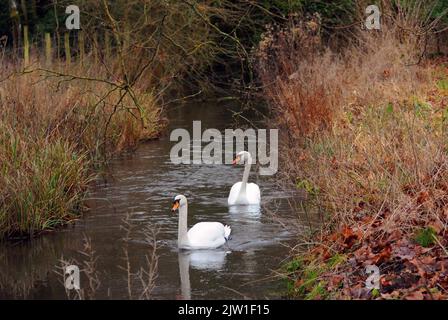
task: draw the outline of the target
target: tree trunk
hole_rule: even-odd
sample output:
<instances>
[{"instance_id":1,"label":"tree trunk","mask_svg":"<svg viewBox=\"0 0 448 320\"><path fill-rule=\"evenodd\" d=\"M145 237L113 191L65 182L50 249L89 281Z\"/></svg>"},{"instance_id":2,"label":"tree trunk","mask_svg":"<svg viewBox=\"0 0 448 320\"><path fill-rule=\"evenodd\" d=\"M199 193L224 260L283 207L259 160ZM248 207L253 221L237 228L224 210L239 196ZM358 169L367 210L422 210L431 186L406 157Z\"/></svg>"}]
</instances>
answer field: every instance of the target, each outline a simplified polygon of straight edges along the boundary
<instances>
[{"instance_id":1,"label":"tree trunk","mask_svg":"<svg viewBox=\"0 0 448 320\"><path fill-rule=\"evenodd\" d=\"M11 0L10 3L10 16L12 23L11 32L13 40L13 50L16 54L15 53L14 57L17 57L18 50L20 43L20 18L19 14L15 0Z\"/></svg>"},{"instance_id":2,"label":"tree trunk","mask_svg":"<svg viewBox=\"0 0 448 320\"><path fill-rule=\"evenodd\" d=\"M24 21L25 25L29 25L28 16L27 8L26 4L26 0L21 0L21 8L24 19Z\"/></svg>"}]
</instances>

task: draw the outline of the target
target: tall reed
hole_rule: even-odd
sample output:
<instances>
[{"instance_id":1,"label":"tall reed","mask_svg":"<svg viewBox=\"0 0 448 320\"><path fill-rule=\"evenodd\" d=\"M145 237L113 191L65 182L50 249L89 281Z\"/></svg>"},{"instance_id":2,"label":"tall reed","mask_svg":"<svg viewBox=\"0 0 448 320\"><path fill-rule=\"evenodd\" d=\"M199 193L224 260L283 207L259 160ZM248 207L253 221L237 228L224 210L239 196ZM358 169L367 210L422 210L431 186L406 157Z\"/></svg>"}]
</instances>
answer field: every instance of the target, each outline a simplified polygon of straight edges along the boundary
<instances>
[{"instance_id":1,"label":"tall reed","mask_svg":"<svg viewBox=\"0 0 448 320\"><path fill-rule=\"evenodd\" d=\"M1 67L1 74L8 75L0 84L0 238L22 236L31 236L43 230L49 230L78 216L82 208L82 200L92 176L92 168L108 159L115 154L135 147L139 140L157 137L161 127L161 114L154 97L140 81L132 87L124 89L113 82L112 70L117 61L110 61L109 70L89 63L84 66L73 63L69 70L55 65L47 69L35 63L26 70L21 70L15 65L4 63Z\"/></svg>"}]
</instances>

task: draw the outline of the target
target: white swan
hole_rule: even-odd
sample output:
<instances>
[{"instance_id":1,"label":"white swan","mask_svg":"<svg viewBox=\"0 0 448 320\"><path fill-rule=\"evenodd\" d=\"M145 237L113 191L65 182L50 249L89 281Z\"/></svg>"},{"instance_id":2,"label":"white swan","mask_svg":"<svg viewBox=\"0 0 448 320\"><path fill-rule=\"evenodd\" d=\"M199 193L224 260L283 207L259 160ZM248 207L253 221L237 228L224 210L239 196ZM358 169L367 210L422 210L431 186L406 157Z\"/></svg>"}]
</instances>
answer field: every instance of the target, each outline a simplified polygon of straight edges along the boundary
<instances>
[{"instance_id":1,"label":"white swan","mask_svg":"<svg viewBox=\"0 0 448 320\"><path fill-rule=\"evenodd\" d=\"M245 151L242 151L237 154L233 164L245 163L245 168L242 181L234 184L231 189L229 194L228 201L228 205L259 205L261 200L260 190L257 184L253 183L247 183L248 179L252 162L252 158L249 152Z\"/></svg>"},{"instance_id":2,"label":"white swan","mask_svg":"<svg viewBox=\"0 0 448 320\"><path fill-rule=\"evenodd\" d=\"M172 210L174 213L178 208L179 212L178 239L178 247L186 249L213 249L222 246L229 238L231 232L231 228L218 222L202 222L195 224L187 233L187 217L188 209L187 198L182 195L178 195L174 198Z\"/></svg>"}]
</instances>

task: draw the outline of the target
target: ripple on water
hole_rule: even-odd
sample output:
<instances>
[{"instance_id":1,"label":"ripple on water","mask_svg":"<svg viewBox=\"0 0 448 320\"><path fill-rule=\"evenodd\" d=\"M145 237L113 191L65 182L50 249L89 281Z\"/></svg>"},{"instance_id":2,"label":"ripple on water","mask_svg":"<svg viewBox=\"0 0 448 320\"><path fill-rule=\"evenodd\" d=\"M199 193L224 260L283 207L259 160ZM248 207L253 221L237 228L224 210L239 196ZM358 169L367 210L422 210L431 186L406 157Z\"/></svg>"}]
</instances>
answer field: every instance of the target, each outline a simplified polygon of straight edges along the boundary
<instances>
[{"instance_id":1,"label":"ripple on water","mask_svg":"<svg viewBox=\"0 0 448 320\"><path fill-rule=\"evenodd\" d=\"M83 249L83 237L88 236L98 257L98 266L102 281L107 288L97 294L99 298L108 298L108 289L114 298L127 298L126 277L118 266L123 264L123 220L128 214L132 228L127 248L131 262L137 268L145 264L145 256L149 251L143 229L149 226L159 229L158 236L159 271L154 298L242 298L238 292L252 298L279 297L277 290L283 286L280 282L258 281L271 275L271 271L277 268L289 251L283 244L292 238L291 234L274 223L267 217L263 207L227 207L227 197L232 184L241 179L243 167L227 165L175 165L170 162L169 153L172 144L166 136L159 140L142 145L133 156L128 156L112 161L109 168L112 175L105 183L99 179L97 188L91 191L88 202L90 210L75 226L40 238L30 243L19 244L14 247L2 247L3 255L7 258L0 261L0 273L23 288L30 288L23 296L38 298L65 298L65 290L55 278L53 270L62 256L80 258L78 251ZM201 221L217 221L230 225L232 229L231 240L223 247L215 250L179 251L177 247L177 230L178 216L170 211L172 199L177 194L185 194L189 201L189 226ZM194 104L177 110L173 115L169 115L173 127L190 128L193 120L202 119L203 127L223 129L229 127L232 122L232 112L221 104L208 103L203 105ZM264 205L271 199L280 200L289 197L277 189L272 179L265 177L258 177L254 168L249 179L258 183L261 189ZM281 215L290 213L285 200L274 208ZM45 280L45 289L36 280L36 275ZM0 298L7 295L0 290ZM187 108L194 108L194 112Z\"/></svg>"}]
</instances>

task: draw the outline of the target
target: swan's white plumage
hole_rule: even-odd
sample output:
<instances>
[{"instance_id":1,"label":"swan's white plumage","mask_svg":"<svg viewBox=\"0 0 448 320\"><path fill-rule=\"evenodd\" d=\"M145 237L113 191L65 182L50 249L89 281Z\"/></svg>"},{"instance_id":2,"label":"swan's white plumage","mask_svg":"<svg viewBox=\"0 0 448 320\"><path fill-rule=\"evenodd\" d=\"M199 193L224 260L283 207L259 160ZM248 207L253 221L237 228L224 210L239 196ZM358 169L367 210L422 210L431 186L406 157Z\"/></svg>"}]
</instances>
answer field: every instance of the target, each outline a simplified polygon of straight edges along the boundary
<instances>
[{"instance_id":1,"label":"swan's white plumage","mask_svg":"<svg viewBox=\"0 0 448 320\"><path fill-rule=\"evenodd\" d=\"M246 183L246 191L244 195L244 193L240 193L242 182L238 182L233 185L229 194L228 201L228 205L253 205L260 204L261 198L260 190L257 184L253 183Z\"/></svg>"},{"instance_id":2,"label":"swan's white plumage","mask_svg":"<svg viewBox=\"0 0 448 320\"><path fill-rule=\"evenodd\" d=\"M186 196L181 195L177 195L174 200L178 203L179 215L178 238L178 244L179 248L192 249L213 249L222 246L229 238L231 232L231 228L218 222L201 222L194 225L191 229L187 231L187 221L188 209Z\"/></svg>"},{"instance_id":3,"label":"swan's white plumage","mask_svg":"<svg viewBox=\"0 0 448 320\"><path fill-rule=\"evenodd\" d=\"M259 205L261 201L261 197L260 190L258 185L254 183L248 183L248 179L252 162L252 158L249 152L243 151L238 153L234 163L239 163L241 162L245 163L245 168L242 181L235 183L232 187L229 194L228 201L228 205Z\"/></svg>"},{"instance_id":4,"label":"swan's white plumage","mask_svg":"<svg viewBox=\"0 0 448 320\"><path fill-rule=\"evenodd\" d=\"M230 227L224 225L218 222L201 222L194 225L188 232L188 238L189 244L184 247L205 248L216 248L221 246L225 243L229 236L231 231Z\"/></svg>"}]
</instances>

